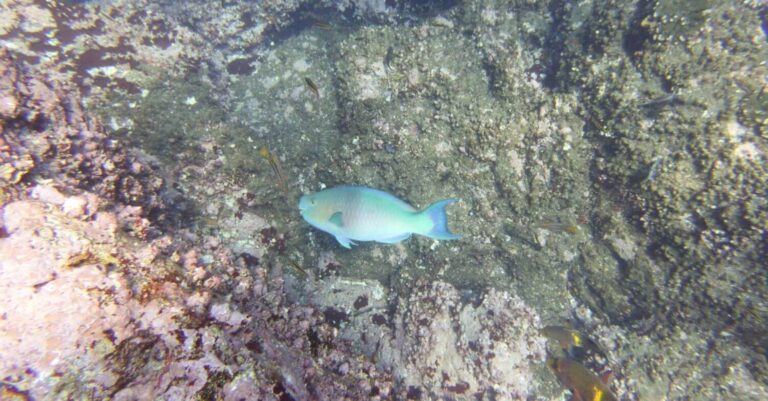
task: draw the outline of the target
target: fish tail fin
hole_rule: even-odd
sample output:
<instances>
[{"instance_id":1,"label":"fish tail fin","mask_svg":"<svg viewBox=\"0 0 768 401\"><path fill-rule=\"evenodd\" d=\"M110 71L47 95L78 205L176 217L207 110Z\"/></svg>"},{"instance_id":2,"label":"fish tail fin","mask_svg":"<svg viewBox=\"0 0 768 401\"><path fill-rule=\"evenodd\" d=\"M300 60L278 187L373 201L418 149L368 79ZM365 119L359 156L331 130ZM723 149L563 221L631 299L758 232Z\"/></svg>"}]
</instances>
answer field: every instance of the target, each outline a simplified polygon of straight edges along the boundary
<instances>
[{"instance_id":1,"label":"fish tail fin","mask_svg":"<svg viewBox=\"0 0 768 401\"><path fill-rule=\"evenodd\" d=\"M462 236L454 234L449 231L446 210L446 206L447 206L458 201L458 199L451 198L449 199L445 199L434 203L424 210L422 214L429 216L432 223L431 229L423 234L424 235L434 239L445 240L459 239Z\"/></svg>"}]
</instances>

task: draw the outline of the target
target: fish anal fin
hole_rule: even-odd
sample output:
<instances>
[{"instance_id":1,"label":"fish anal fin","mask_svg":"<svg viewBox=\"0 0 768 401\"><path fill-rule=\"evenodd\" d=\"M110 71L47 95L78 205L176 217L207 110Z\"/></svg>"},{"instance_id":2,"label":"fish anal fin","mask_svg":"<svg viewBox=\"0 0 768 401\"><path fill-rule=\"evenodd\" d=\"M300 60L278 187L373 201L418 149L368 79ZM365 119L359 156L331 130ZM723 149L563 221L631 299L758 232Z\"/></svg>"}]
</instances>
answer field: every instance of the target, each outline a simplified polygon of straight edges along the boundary
<instances>
[{"instance_id":1,"label":"fish anal fin","mask_svg":"<svg viewBox=\"0 0 768 401\"><path fill-rule=\"evenodd\" d=\"M340 211L335 213L330 217L328 221L338 227L343 227L342 211L341 213Z\"/></svg>"},{"instance_id":2,"label":"fish anal fin","mask_svg":"<svg viewBox=\"0 0 768 401\"><path fill-rule=\"evenodd\" d=\"M350 249L352 245L356 245L356 243L345 237L339 236L341 235L336 235L335 237L339 244L345 248Z\"/></svg>"}]
</instances>

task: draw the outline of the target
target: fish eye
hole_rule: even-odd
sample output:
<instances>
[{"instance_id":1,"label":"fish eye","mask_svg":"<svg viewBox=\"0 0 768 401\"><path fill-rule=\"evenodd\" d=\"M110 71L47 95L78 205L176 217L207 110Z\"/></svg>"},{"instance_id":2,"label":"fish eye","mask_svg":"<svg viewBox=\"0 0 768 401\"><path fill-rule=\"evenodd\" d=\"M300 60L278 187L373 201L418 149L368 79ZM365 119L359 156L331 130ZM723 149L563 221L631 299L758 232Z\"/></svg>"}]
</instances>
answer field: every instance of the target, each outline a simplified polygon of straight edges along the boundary
<instances>
[{"instance_id":1,"label":"fish eye","mask_svg":"<svg viewBox=\"0 0 768 401\"><path fill-rule=\"evenodd\" d=\"M310 201L311 205L315 205L316 202L314 198L310 199Z\"/></svg>"}]
</instances>

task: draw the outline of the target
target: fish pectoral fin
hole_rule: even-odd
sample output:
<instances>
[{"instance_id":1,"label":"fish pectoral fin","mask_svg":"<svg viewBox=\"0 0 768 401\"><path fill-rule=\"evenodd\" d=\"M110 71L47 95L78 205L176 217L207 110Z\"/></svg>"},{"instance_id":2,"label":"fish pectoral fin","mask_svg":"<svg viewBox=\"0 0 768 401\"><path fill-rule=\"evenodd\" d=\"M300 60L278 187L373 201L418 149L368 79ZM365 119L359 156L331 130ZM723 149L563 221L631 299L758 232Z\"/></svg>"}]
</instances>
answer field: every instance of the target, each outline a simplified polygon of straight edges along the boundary
<instances>
[{"instance_id":1,"label":"fish pectoral fin","mask_svg":"<svg viewBox=\"0 0 768 401\"><path fill-rule=\"evenodd\" d=\"M336 212L330 217L328 221L336 226L341 228L343 227L342 212Z\"/></svg>"},{"instance_id":2,"label":"fish pectoral fin","mask_svg":"<svg viewBox=\"0 0 768 401\"><path fill-rule=\"evenodd\" d=\"M352 245L356 245L356 243L345 237L339 236L341 235L337 235L335 236L336 240L340 243L341 246L350 250Z\"/></svg>"},{"instance_id":3,"label":"fish pectoral fin","mask_svg":"<svg viewBox=\"0 0 768 401\"><path fill-rule=\"evenodd\" d=\"M379 239L375 241L377 242L389 244L393 244L398 243L404 240L409 238L411 235L411 233L407 233L393 237L384 239Z\"/></svg>"}]
</instances>

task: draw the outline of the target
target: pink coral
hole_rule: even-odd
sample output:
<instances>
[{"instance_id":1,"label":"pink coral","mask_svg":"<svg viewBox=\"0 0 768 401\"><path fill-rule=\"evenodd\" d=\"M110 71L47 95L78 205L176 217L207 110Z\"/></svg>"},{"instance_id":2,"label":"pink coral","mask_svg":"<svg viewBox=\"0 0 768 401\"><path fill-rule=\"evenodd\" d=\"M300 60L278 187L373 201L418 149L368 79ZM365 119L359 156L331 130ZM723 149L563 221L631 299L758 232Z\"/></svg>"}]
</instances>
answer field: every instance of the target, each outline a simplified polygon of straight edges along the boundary
<instances>
[{"instance_id":1,"label":"pink coral","mask_svg":"<svg viewBox=\"0 0 768 401\"><path fill-rule=\"evenodd\" d=\"M63 206L41 201L17 201L4 206L2 210L7 237L0 239L0 326L0 377L35 378L39 384L31 389L33 395L41 397L51 390L50 377L86 367L105 366L96 344L104 343L107 349L118 345L134 334L136 328L132 322L132 312L126 307L131 295L123 275L107 271L105 262L110 250L96 245L97 241L86 234L89 223L74 219L65 213ZM118 379L105 370L99 381L109 383ZM64 198L64 205L72 198Z\"/></svg>"}]
</instances>

